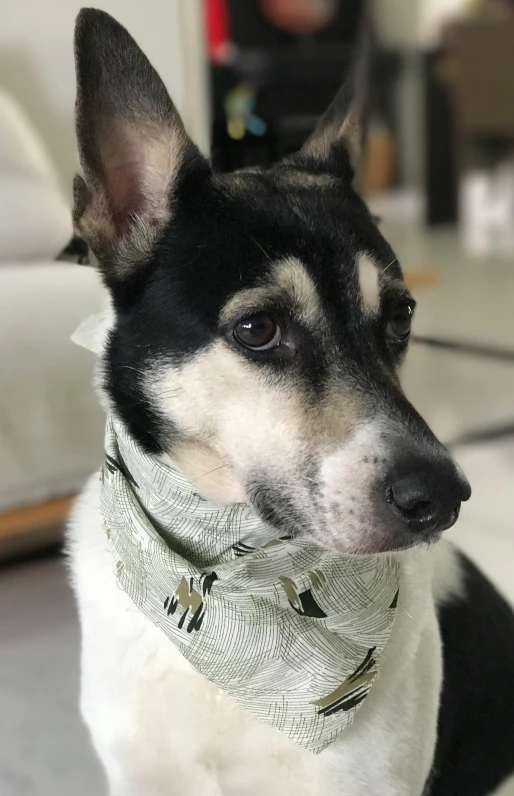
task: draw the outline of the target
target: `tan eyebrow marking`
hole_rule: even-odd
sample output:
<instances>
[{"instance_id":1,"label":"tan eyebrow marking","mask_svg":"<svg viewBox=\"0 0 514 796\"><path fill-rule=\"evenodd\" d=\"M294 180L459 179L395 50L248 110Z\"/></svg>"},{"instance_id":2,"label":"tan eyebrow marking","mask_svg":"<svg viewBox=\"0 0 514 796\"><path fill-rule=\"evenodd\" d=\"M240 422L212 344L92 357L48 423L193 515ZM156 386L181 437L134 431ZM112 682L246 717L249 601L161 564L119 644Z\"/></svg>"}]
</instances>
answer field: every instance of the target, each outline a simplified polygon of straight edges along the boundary
<instances>
[{"instance_id":1,"label":"tan eyebrow marking","mask_svg":"<svg viewBox=\"0 0 514 796\"><path fill-rule=\"evenodd\" d=\"M317 292L315 284L302 262L296 258L289 258L278 263L275 269L274 279L279 288L291 297L295 307L304 321L308 322L319 322L323 317L321 302Z\"/></svg>"},{"instance_id":2,"label":"tan eyebrow marking","mask_svg":"<svg viewBox=\"0 0 514 796\"><path fill-rule=\"evenodd\" d=\"M370 310L374 310L378 309L380 301L380 290L379 267L365 254L361 254L358 259L357 264L358 273L361 296L365 307Z\"/></svg>"},{"instance_id":3,"label":"tan eyebrow marking","mask_svg":"<svg viewBox=\"0 0 514 796\"><path fill-rule=\"evenodd\" d=\"M255 287L242 290L235 294L220 311L220 323L225 324L231 321L233 317L247 308L256 309L272 300L288 300L300 318L308 324L319 323L323 320L322 306L314 282L302 262L298 258L291 257L276 262L268 282Z\"/></svg>"}]
</instances>

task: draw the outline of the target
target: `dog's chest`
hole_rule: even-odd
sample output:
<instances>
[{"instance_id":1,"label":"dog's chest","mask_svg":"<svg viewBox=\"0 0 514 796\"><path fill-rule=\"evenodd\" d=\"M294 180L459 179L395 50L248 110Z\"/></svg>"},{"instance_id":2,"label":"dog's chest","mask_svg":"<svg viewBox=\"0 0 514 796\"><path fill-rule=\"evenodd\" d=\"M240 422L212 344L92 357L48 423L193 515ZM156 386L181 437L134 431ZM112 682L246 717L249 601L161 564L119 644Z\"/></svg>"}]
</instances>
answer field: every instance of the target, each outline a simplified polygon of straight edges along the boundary
<instances>
[{"instance_id":1,"label":"dog's chest","mask_svg":"<svg viewBox=\"0 0 514 796\"><path fill-rule=\"evenodd\" d=\"M216 796L293 794L300 796L322 792L331 793L334 777L323 771L318 757L306 752L276 731L245 714L228 698L194 671L167 638L144 617L128 604L125 595L117 590L110 594L108 607L100 614L87 608L83 615L82 713L91 731L94 743L112 781L116 779L116 771L124 771L118 788L113 796L144 792L145 796L166 796L170 794Z\"/></svg>"},{"instance_id":2,"label":"dog's chest","mask_svg":"<svg viewBox=\"0 0 514 796\"><path fill-rule=\"evenodd\" d=\"M93 481L80 502L71 527L72 560L83 634L82 711L109 777L113 796L191 794L234 796L257 794L303 796L315 794L356 796L365 792L411 796L421 792L432 761L440 674L440 657L435 618L430 614L418 615L417 604L410 605L410 618L402 611L391 638L380 679L352 726L319 756L306 751L275 730L240 710L230 699L196 673L167 638L138 611L124 592L117 588L98 506L98 486ZM422 624L409 648L406 621Z\"/></svg>"}]
</instances>

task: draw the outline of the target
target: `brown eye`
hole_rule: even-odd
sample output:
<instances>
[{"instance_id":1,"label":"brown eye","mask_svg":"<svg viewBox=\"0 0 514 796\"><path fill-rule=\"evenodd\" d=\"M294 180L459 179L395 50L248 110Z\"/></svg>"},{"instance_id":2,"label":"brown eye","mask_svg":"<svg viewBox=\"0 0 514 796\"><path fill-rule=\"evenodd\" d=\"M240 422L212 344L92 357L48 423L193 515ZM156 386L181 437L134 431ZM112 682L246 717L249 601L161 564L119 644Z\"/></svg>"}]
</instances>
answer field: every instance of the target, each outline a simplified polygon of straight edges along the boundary
<instances>
[{"instance_id":1,"label":"brown eye","mask_svg":"<svg viewBox=\"0 0 514 796\"><path fill-rule=\"evenodd\" d=\"M247 348L255 350L267 350L277 347L281 341L281 331L278 325L274 319L265 313L257 313L238 322L235 326L233 332L234 337L239 343Z\"/></svg>"},{"instance_id":2,"label":"brown eye","mask_svg":"<svg viewBox=\"0 0 514 796\"><path fill-rule=\"evenodd\" d=\"M410 335L413 312L412 306L408 304L402 304L395 307L387 326L388 335L396 342L406 342Z\"/></svg>"}]
</instances>

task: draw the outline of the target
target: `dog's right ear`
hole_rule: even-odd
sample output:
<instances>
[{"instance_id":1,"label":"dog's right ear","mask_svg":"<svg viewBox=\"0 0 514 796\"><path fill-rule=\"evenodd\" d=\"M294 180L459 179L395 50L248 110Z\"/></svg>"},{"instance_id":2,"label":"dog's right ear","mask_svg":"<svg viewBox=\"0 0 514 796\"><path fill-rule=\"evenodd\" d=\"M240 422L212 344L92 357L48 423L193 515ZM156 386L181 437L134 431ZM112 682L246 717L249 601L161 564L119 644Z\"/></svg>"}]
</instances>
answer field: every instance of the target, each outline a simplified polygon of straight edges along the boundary
<instances>
[{"instance_id":1,"label":"dog's right ear","mask_svg":"<svg viewBox=\"0 0 514 796\"><path fill-rule=\"evenodd\" d=\"M75 177L75 202L74 219L78 233L84 237L101 263L107 278L122 279L149 258L159 234L172 216L174 194L182 176L195 168L208 173L210 167L190 139L161 79L129 33L107 13L93 9L83 9L77 19L75 34L77 85L76 123L80 158L85 178Z\"/></svg>"}]
</instances>

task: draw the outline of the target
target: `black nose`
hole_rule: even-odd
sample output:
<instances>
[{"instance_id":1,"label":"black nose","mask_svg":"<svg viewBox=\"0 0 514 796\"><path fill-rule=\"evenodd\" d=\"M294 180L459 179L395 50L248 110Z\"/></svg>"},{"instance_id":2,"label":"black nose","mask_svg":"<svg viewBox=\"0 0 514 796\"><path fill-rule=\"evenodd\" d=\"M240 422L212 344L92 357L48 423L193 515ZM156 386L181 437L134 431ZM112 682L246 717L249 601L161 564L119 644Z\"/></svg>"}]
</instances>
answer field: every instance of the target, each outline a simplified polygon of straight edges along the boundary
<instances>
[{"instance_id":1,"label":"black nose","mask_svg":"<svg viewBox=\"0 0 514 796\"><path fill-rule=\"evenodd\" d=\"M461 502L468 500L471 494L470 486L466 478L450 459L438 464L432 460L415 460L405 461L391 472L386 480L385 499L390 509L410 533L428 535L448 529L455 523L459 515Z\"/></svg>"}]
</instances>

